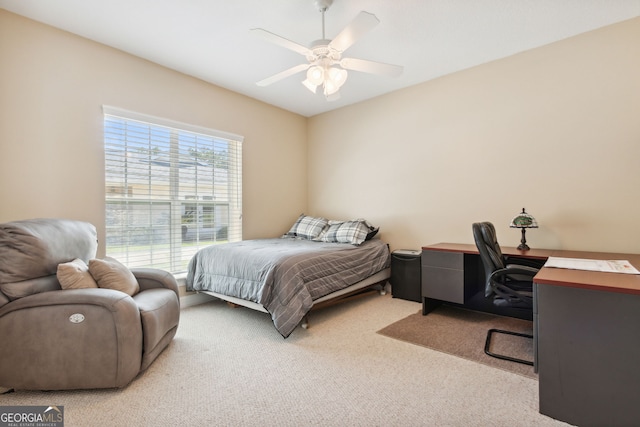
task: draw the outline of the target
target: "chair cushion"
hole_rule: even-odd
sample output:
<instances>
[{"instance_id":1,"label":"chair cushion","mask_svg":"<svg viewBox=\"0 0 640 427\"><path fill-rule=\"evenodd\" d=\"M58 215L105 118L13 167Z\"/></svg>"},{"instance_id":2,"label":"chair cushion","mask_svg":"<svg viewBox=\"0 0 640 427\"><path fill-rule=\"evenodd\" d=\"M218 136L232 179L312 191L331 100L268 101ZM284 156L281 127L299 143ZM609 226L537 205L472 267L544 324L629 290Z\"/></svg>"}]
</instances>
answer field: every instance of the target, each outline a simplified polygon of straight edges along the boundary
<instances>
[{"instance_id":1,"label":"chair cushion","mask_svg":"<svg viewBox=\"0 0 640 427\"><path fill-rule=\"evenodd\" d=\"M61 219L31 219L0 224L0 284L23 281L56 274L58 264L67 262L77 258L87 261L96 255L97 247L97 234L96 229L92 224L80 221Z\"/></svg>"},{"instance_id":2,"label":"chair cushion","mask_svg":"<svg viewBox=\"0 0 640 427\"><path fill-rule=\"evenodd\" d=\"M0 291L11 301L24 297L39 293L53 291L62 289L55 275L50 275L52 276L41 277L33 279L24 280L24 281L0 284Z\"/></svg>"},{"instance_id":3,"label":"chair cushion","mask_svg":"<svg viewBox=\"0 0 640 427\"><path fill-rule=\"evenodd\" d=\"M103 259L93 259L89 260L89 271L97 283L98 287L117 290L132 296L139 292L139 285L134 275L129 269L114 258L106 257Z\"/></svg>"}]
</instances>

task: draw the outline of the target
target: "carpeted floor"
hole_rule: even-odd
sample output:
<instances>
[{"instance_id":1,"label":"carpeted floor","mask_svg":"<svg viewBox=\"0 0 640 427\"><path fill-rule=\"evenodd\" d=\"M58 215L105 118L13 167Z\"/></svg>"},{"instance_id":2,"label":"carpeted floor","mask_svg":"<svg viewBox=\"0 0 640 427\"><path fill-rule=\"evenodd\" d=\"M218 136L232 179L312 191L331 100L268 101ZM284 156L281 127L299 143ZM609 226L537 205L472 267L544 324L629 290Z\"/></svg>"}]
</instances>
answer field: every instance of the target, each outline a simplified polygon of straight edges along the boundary
<instances>
[{"instance_id":1,"label":"carpeted floor","mask_svg":"<svg viewBox=\"0 0 640 427\"><path fill-rule=\"evenodd\" d=\"M531 334L533 326L531 321L522 320L483 313L442 305L424 317L420 311L396 322L382 329L378 333L389 337L435 350L529 377L537 379L537 375L532 366L522 364L490 357L484 353L485 342L488 330L494 328ZM493 334L490 351L496 353L533 361L533 343L532 339L501 334Z\"/></svg>"},{"instance_id":2,"label":"carpeted floor","mask_svg":"<svg viewBox=\"0 0 640 427\"><path fill-rule=\"evenodd\" d=\"M59 391L18 391L0 396L0 406L37 405L64 406L65 427L106 426L195 426L206 425L235 427L362 426L397 426L407 427L440 426L553 427L567 425L538 413L538 381L533 379L387 337L375 332L416 312L421 307L418 303L373 294L318 310L309 316L309 329L297 328L289 338L283 339L274 327L268 314L242 308L234 309L219 301L183 309L177 335L171 344L147 370L122 389Z\"/></svg>"}]
</instances>

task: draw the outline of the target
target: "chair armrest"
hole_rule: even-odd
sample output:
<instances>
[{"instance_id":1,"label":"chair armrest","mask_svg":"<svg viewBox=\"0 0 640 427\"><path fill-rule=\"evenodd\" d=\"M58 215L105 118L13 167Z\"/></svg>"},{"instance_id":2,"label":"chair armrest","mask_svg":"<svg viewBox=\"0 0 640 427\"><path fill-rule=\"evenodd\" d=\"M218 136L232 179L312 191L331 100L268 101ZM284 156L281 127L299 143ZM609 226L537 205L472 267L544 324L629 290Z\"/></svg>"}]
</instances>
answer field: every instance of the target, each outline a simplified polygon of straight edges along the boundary
<instances>
[{"instance_id":1,"label":"chair armrest","mask_svg":"<svg viewBox=\"0 0 640 427\"><path fill-rule=\"evenodd\" d=\"M143 291L147 289L160 288L166 288L174 291L179 300L179 293L177 281L172 274L164 270L152 268L132 268L131 271L136 278L140 286L140 291Z\"/></svg>"},{"instance_id":2,"label":"chair armrest","mask_svg":"<svg viewBox=\"0 0 640 427\"><path fill-rule=\"evenodd\" d=\"M532 267L510 264L505 268L496 270L489 276L485 285L485 297L489 297L495 293L495 285L501 283L506 279L521 281L527 281L532 280L539 270Z\"/></svg>"},{"instance_id":3,"label":"chair armrest","mask_svg":"<svg viewBox=\"0 0 640 427\"><path fill-rule=\"evenodd\" d=\"M138 311L137 306L132 298L122 292L109 289L95 288L89 289L73 289L44 292L17 299L0 307L0 320L9 313L14 311L42 307L50 307L60 305L94 305L103 307L112 312L128 309Z\"/></svg>"},{"instance_id":4,"label":"chair armrest","mask_svg":"<svg viewBox=\"0 0 640 427\"><path fill-rule=\"evenodd\" d=\"M505 276L521 275L532 278L537 274L539 270L533 267L523 266L512 264L505 268L497 270L491 274L488 281L497 280Z\"/></svg>"},{"instance_id":5,"label":"chair armrest","mask_svg":"<svg viewBox=\"0 0 640 427\"><path fill-rule=\"evenodd\" d=\"M489 296L495 293L498 299L494 299L494 304L512 307L531 308L533 303L532 293L533 278L539 270L535 268L531 267L515 265L510 265L505 268L497 270L491 274L488 280L488 288L490 288Z\"/></svg>"},{"instance_id":6,"label":"chair armrest","mask_svg":"<svg viewBox=\"0 0 640 427\"><path fill-rule=\"evenodd\" d=\"M534 259L524 258L517 256L505 256L505 265L507 266L512 265L532 267L538 269L542 268L547 260L545 259L542 260L538 259Z\"/></svg>"}]
</instances>

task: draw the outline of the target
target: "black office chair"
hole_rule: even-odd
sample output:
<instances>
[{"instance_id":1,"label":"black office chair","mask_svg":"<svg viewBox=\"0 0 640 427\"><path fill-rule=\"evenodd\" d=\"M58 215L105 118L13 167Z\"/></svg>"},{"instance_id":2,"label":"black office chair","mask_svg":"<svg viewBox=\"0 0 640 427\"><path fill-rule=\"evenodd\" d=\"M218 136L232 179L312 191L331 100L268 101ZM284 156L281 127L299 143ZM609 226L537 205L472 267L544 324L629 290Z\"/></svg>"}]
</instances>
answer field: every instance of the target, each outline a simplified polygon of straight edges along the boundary
<instances>
[{"instance_id":1,"label":"black office chair","mask_svg":"<svg viewBox=\"0 0 640 427\"><path fill-rule=\"evenodd\" d=\"M503 255L497 240L495 229L491 222L482 222L472 224L474 239L484 267L485 275L485 297L492 297L494 305L502 307L512 307L527 310L533 310L533 278L539 269L530 265L512 264ZM497 329L489 329L487 336L484 350L487 355L501 359L529 365L534 365L531 361L494 353L490 351L491 336L495 333L500 333L533 339L533 335Z\"/></svg>"}]
</instances>

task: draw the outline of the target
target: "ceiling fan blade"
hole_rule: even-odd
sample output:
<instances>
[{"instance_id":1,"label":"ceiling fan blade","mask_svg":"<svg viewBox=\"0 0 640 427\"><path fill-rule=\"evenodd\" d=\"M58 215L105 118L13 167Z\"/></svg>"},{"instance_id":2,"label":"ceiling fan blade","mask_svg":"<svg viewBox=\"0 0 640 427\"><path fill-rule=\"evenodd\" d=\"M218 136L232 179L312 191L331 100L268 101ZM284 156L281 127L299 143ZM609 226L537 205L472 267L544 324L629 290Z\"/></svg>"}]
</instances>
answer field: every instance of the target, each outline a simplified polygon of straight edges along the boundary
<instances>
[{"instance_id":1,"label":"ceiling fan blade","mask_svg":"<svg viewBox=\"0 0 640 427\"><path fill-rule=\"evenodd\" d=\"M353 58L343 58L340 62L340 66L346 69L351 70L393 77L397 77L401 75L403 71L403 67L401 66L377 62Z\"/></svg>"},{"instance_id":2,"label":"ceiling fan blade","mask_svg":"<svg viewBox=\"0 0 640 427\"><path fill-rule=\"evenodd\" d=\"M275 44L288 49L299 53L306 56L311 53L310 49L304 46L294 42L270 32L260 28L256 28L249 30L254 33L259 35L268 41Z\"/></svg>"},{"instance_id":3,"label":"ceiling fan blade","mask_svg":"<svg viewBox=\"0 0 640 427\"><path fill-rule=\"evenodd\" d=\"M378 25L379 21L376 16L367 12L363 11L358 14L356 18L352 21L330 42L329 46L338 51L343 52L347 49L361 37Z\"/></svg>"},{"instance_id":4,"label":"ceiling fan blade","mask_svg":"<svg viewBox=\"0 0 640 427\"><path fill-rule=\"evenodd\" d=\"M272 76L257 82L256 84L263 87L271 84L290 76L300 72L308 69L312 65L308 63L306 64L301 64L288 69L276 74Z\"/></svg>"}]
</instances>

